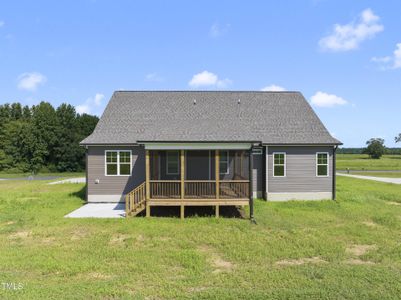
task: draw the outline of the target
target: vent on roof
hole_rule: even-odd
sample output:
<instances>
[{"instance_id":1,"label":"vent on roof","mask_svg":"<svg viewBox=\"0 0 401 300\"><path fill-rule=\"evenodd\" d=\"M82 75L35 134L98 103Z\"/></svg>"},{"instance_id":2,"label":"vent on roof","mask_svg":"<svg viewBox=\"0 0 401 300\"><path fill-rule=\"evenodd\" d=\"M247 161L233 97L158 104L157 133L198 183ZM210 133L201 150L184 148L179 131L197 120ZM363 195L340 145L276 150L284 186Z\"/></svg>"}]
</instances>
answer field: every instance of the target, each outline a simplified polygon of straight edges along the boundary
<instances>
[{"instance_id":1,"label":"vent on roof","mask_svg":"<svg viewBox=\"0 0 401 300\"><path fill-rule=\"evenodd\" d=\"M196 99L194 99L193 102L194 105L196 105Z\"/></svg>"},{"instance_id":2,"label":"vent on roof","mask_svg":"<svg viewBox=\"0 0 401 300\"><path fill-rule=\"evenodd\" d=\"M240 104L241 103L241 99L238 99L238 104Z\"/></svg>"}]
</instances>

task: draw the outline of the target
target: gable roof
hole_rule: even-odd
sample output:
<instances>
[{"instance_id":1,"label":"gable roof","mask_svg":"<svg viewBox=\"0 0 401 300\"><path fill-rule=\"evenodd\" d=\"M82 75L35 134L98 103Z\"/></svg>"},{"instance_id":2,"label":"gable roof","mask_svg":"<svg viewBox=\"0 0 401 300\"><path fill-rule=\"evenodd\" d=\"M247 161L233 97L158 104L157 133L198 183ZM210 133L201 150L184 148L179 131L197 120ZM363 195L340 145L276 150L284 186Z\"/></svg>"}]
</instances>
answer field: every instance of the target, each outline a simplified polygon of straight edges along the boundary
<instances>
[{"instance_id":1,"label":"gable roof","mask_svg":"<svg viewBox=\"0 0 401 300\"><path fill-rule=\"evenodd\" d=\"M100 144L134 144L144 142L231 142L237 141L245 142L261 142L267 144L340 144L341 142L331 136L301 93L297 92L212 91L117 91L113 95L97 125L93 133L81 142L81 145Z\"/></svg>"}]
</instances>

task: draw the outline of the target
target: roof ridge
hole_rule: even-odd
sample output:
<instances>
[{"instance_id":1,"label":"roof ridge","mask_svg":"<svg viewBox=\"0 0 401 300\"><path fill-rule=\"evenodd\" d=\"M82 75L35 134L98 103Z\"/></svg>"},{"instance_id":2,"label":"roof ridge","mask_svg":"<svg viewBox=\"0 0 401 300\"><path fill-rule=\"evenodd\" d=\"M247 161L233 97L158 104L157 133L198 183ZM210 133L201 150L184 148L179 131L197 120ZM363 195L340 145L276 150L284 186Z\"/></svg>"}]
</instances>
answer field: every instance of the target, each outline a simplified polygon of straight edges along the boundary
<instances>
[{"instance_id":1,"label":"roof ridge","mask_svg":"<svg viewBox=\"0 0 401 300\"><path fill-rule=\"evenodd\" d=\"M157 93L164 92L204 92L209 93L209 92L230 93L298 93L302 94L301 93L300 91L269 91L249 90L116 90L113 92L128 92L132 93L139 92L153 92Z\"/></svg>"}]
</instances>

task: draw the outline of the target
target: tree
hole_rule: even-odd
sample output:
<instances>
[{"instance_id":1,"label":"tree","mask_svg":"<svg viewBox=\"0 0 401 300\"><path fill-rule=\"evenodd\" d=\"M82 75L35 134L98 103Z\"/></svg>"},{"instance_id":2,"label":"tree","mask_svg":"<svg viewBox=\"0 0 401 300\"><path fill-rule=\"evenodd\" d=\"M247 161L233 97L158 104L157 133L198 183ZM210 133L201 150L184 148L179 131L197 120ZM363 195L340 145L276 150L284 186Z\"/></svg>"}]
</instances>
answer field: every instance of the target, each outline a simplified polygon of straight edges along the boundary
<instances>
[{"instance_id":1,"label":"tree","mask_svg":"<svg viewBox=\"0 0 401 300\"><path fill-rule=\"evenodd\" d=\"M366 142L367 146L367 147L364 151L364 153L368 154L371 158L376 159L378 159L385 153L386 149L384 145L384 139L378 138L372 138Z\"/></svg>"},{"instance_id":2,"label":"tree","mask_svg":"<svg viewBox=\"0 0 401 300\"><path fill-rule=\"evenodd\" d=\"M396 138L395 136L395 141L396 143L401 142L401 132Z\"/></svg>"}]
</instances>

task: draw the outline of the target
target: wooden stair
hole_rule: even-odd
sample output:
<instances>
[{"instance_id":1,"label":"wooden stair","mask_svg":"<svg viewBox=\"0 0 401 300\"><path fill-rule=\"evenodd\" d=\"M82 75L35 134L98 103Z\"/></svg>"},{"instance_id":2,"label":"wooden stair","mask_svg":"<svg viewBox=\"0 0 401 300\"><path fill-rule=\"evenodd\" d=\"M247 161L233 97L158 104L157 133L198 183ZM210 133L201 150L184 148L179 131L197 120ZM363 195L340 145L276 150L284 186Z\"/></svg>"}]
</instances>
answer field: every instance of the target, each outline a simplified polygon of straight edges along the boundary
<instances>
[{"instance_id":1,"label":"wooden stair","mask_svg":"<svg viewBox=\"0 0 401 300\"><path fill-rule=\"evenodd\" d=\"M127 194L125 199L126 207L126 216L135 216L141 212L146 208L146 195L145 182L144 182L138 186L133 190Z\"/></svg>"}]
</instances>

